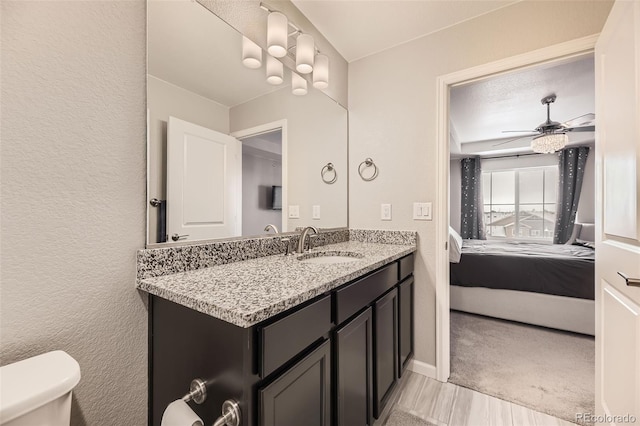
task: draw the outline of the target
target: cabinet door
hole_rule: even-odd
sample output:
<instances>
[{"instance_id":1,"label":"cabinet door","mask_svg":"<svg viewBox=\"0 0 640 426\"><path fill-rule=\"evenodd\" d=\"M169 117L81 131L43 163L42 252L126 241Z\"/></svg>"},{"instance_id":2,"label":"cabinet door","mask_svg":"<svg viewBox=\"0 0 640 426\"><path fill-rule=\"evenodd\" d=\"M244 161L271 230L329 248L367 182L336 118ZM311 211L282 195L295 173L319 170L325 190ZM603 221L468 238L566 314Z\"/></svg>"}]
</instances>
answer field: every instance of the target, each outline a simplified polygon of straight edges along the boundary
<instances>
[{"instance_id":1,"label":"cabinet door","mask_svg":"<svg viewBox=\"0 0 640 426\"><path fill-rule=\"evenodd\" d=\"M394 289L374 303L374 338L375 342L374 359L374 415L377 419L382 412L386 403L397 380L398 368L398 338L397 334L398 328L398 302L397 289Z\"/></svg>"},{"instance_id":2,"label":"cabinet door","mask_svg":"<svg viewBox=\"0 0 640 426\"><path fill-rule=\"evenodd\" d=\"M372 308L369 308L338 330L335 335L336 360L335 358L337 402L336 422L338 426L364 426L372 424L372 363L373 359L372 352Z\"/></svg>"},{"instance_id":3,"label":"cabinet door","mask_svg":"<svg viewBox=\"0 0 640 426\"><path fill-rule=\"evenodd\" d=\"M398 286L399 296L399 376L401 376L408 363L409 358L413 351L413 295L414 279L411 277L403 282Z\"/></svg>"},{"instance_id":4,"label":"cabinet door","mask_svg":"<svg viewBox=\"0 0 640 426\"><path fill-rule=\"evenodd\" d=\"M330 342L327 340L303 359L295 364L267 386L259 390L260 410L260 425L265 426L329 426L330 422Z\"/></svg>"}]
</instances>

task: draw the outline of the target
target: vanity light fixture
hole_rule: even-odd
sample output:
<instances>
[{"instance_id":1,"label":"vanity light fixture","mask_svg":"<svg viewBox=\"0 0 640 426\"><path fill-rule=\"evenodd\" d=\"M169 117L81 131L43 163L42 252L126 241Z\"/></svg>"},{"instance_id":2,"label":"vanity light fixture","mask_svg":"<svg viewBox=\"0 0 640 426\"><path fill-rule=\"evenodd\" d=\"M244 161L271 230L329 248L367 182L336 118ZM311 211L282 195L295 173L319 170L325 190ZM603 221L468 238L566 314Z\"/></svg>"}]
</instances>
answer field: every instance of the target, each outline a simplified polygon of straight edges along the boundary
<instances>
[{"instance_id":1,"label":"vanity light fixture","mask_svg":"<svg viewBox=\"0 0 640 426\"><path fill-rule=\"evenodd\" d=\"M274 85L282 84L284 77L283 62L274 58L282 58L288 55L290 50L295 49L295 68L287 62L287 66L292 70L292 93L296 95L305 95L307 91L307 79L300 75L313 74L311 80L316 89L326 89L329 85L329 60L328 56L320 53L316 47L313 36L303 32L298 26L288 20L287 16L262 2L259 7L267 12L267 51L269 55L266 59L266 68L267 82ZM296 45L290 46L288 42L290 37L296 37ZM243 40L243 64L245 59Z\"/></svg>"},{"instance_id":2,"label":"vanity light fixture","mask_svg":"<svg viewBox=\"0 0 640 426\"><path fill-rule=\"evenodd\" d=\"M307 94L307 80L303 77L292 71L292 93L299 96Z\"/></svg>"},{"instance_id":3,"label":"vanity light fixture","mask_svg":"<svg viewBox=\"0 0 640 426\"><path fill-rule=\"evenodd\" d=\"M329 83L329 60L328 56L318 53L315 58L315 62L313 72L313 86L318 89L324 89L328 87Z\"/></svg>"},{"instance_id":4,"label":"vanity light fixture","mask_svg":"<svg viewBox=\"0 0 640 426\"><path fill-rule=\"evenodd\" d=\"M280 85L283 81L283 64L277 59L267 54L266 66L267 82L273 85Z\"/></svg>"},{"instance_id":5,"label":"vanity light fixture","mask_svg":"<svg viewBox=\"0 0 640 426\"><path fill-rule=\"evenodd\" d=\"M261 67L262 63L262 49L255 43L247 37L243 36L242 45L242 62L245 67L252 69L256 69Z\"/></svg>"},{"instance_id":6,"label":"vanity light fixture","mask_svg":"<svg viewBox=\"0 0 640 426\"><path fill-rule=\"evenodd\" d=\"M302 33L297 36L296 51L296 70L302 74L308 74L313 71L315 50L314 38L309 34Z\"/></svg>"},{"instance_id":7,"label":"vanity light fixture","mask_svg":"<svg viewBox=\"0 0 640 426\"><path fill-rule=\"evenodd\" d=\"M568 141L568 135L564 133L548 133L537 137L532 140L531 145L532 150L537 153L553 153L560 150L565 147Z\"/></svg>"},{"instance_id":8,"label":"vanity light fixture","mask_svg":"<svg viewBox=\"0 0 640 426\"><path fill-rule=\"evenodd\" d=\"M271 11L268 16L267 29L267 50L269 54L276 58L286 57L288 44L288 18L283 14L276 11Z\"/></svg>"}]
</instances>

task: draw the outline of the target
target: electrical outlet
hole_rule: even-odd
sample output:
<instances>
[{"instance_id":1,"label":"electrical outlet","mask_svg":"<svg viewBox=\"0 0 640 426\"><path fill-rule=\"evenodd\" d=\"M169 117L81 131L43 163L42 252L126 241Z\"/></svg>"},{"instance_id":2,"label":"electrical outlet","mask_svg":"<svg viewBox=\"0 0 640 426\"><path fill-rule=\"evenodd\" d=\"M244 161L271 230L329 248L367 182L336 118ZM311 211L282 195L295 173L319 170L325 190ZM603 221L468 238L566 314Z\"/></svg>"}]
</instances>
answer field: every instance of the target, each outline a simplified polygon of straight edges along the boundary
<instances>
[{"instance_id":1,"label":"electrical outlet","mask_svg":"<svg viewBox=\"0 0 640 426\"><path fill-rule=\"evenodd\" d=\"M299 207L299 205L289 205L288 210L288 217L291 219L296 219L300 218Z\"/></svg>"},{"instance_id":2,"label":"electrical outlet","mask_svg":"<svg viewBox=\"0 0 640 426\"><path fill-rule=\"evenodd\" d=\"M390 204L381 204L381 220L389 221L392 219L392 215L391 211L392 209L392 205Z\"/></svg>"},{"instance_id":3,"label":"electrical outlet","mask_svg":"<svg viewBox=\"0 0 640 426\"><path fill-rule=\"evenodd\" d=\"M317 220L321 219L320 218L320 205L313 205L312 208L312 219Z\"/></svg>"},{"instance_id":4,"label":"electrical outlet","mask_svg":"<svg viewBox=\"0 0 640 426\"><path fill-rule=\"evenodd\" d=\"M414 202L413 205L413 220L432 220L432 203L428 202L424 203L420 202Z\"/></svg>"}]
</instances>

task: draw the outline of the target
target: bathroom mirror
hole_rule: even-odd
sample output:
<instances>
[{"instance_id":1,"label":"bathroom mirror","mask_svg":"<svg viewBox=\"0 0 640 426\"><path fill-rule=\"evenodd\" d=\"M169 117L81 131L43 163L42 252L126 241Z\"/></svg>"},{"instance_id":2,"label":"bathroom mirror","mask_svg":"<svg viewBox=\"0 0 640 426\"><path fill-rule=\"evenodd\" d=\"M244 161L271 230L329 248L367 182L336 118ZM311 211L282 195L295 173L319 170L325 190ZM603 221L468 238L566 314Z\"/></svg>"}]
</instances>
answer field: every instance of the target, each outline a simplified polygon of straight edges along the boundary
<instances>
[{"instance_id":1,"label":"bathroom mirror","mask_svg":"<svg viewBox=\"0 0 640 426\"><path fill-rule=\"evenodd\" d=\"M148 0L147 45L148 64L147 87L147 110L148 132L147 246L174 241L185 243L203 240L265 234L266 224L274 224L282 233L303 226L331 228L347 227L347 110L309 84L307 95L292 95L290 71L285 67L283 84L273 86L266 82L265 51L261 68L249 69L242 65L242 35L210 11L195 1L170 1Z\"/></svg>"}]
</instances>

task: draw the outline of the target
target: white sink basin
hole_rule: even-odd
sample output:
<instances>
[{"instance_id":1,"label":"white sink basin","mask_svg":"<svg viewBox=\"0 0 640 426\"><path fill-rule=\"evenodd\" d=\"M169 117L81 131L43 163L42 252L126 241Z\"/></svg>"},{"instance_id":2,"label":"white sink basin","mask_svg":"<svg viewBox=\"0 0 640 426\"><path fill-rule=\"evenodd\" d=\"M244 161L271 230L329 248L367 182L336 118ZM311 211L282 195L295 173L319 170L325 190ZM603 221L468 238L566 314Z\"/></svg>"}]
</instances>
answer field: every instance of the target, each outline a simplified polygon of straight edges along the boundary
<instances>
[{"instance_id":1,"label":"white sink basin","mask_svg":"<svg viewBox=\"0 0 640 426\"><path fill-rule=\"evenodd\" d=\"M320 252L314 252L303 254L297 258L300 262L311 264L330 264L352 262L358 261L364 257L362 254L353 252L339 251L322 251Z\"/></svg>"}]
</instances>

